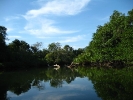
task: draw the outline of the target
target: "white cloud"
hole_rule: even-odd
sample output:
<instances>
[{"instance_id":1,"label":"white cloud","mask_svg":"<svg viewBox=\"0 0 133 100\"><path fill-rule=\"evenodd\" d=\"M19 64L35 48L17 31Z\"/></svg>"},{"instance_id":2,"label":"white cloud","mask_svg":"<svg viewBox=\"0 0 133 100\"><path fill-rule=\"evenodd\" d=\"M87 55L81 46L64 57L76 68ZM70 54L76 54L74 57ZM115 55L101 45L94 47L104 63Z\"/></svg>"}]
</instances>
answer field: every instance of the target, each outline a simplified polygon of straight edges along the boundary
<instances>
[{"instance_id":1,"label":"white cloud","mask_svg":"<svg viewBox=\"0 0 133 100\"><path fill-rule=\"evenodd\" d=\"M50 1L45 4L39 9L36 10L36 9L28 11L24 17L28 19L31 18L37 17L37 16L50 14L59 15L73 15L77 14L82 11L82 10L88 3L89 2L91 1L89 0L54 0Z\"/></svg>"},{"instance_id":2,"label":"white cloud","mask_svg":"<svg viewBox=\"0 0 133 100\"><path fill-rule=\"evenodd\" d=\"M88 90L90 89L86 86L81 85L77 84L68 84L70 85L67 84L62 86L66 87L68 89L73 90L71 89L77 90L75 89L80 90Z\"/></svg>"},{"instance_id":3,"label":"white cloud","mask_svg":"<svg viewBox=\"0 0 133 100\"><path fill-rule=\"evenodd\" d=\"M8 16L10 17L6 17L5 20L6 21L14 20L19 19L21 18L18 16Z\"/></svg>"},{"instance_id":4,"label":"white cloud","mask_svg":"<svg viewBox=\"0 0 133 100\"><path fill-rule=\"evenodd\" d=\"M67 37L63 40L59 41L61 43L65 43L76 42L81 40L84 39L85 35L79 35L77 36L71 37Z\"/></svg>"},{"instance_id":5,"label":"white cloud","mask_svg":"<svg viewBox=\"0 0 133 100\"><path fill-rule=\"evenodd\" d=\"M78 96L81 96L81 94L75 93L62 94L60 93L52 92L49 94L47 94L47 96L43 94L44 95L41 94L33 97L32 99L35 100L44 100L44 98L47 100L62 100L66 98L72 96L76 96L74 97Z\"/></svg>"},{"instance_id":6,"label":"white cloud","mask_svg":"<svg viewBox=\"0 0 133 100\"><path fill-rule=\"evenodd\" d=\"M80 47L82 46L80 45L81 46L73 45L75 46L71 46L75 49L84 48L85 46Z\"/></svg>"},{"instance_id":7,"label":"white cloud","mask_svg":"<svg viewBox=\"0 0 133 100\"><path fill-rule=\"evenodd\" d=\"M66 98L71 96L75 96L75 97L80 95L76 93L71 93L69 94L65 94L61 95L59 94L52 96L47 97L46 99L49 100L62 100ZM58 95L58 96L57 97L57 95Z\"/></svg>"},{"instance_id":8,"label":"white cloud","mask_svg":"<svg viewBox=\"0 0 133 100\"><path fill-rule=\"evenodd\" d=\"M25 30L29 32L29 33L38 37L50 36L62 34L68 34L78 32L76 31L70 31L62 30L55 26L54 25L55 22L53 20L45 19L47 18L43 19L41 18L37 18L35 19L30 19L27 24L24 28Z\"/></svg>"},{"instance_id":9,"label":"white cloud","mask_svg":"<svg viewBox=\"0 0 133 100\"><path fill-rule=\"evenodd\" d=\"M78 30L66 30L62 29L59 27L55 26L56 23L57 25L56 21L49 18L48 20L48 16L51 15L53 16L58 15L74 15L80 13L83 9L88 3L89 2L91 1L89 0L47 0L49 1L44 3L44 0L38 0L37 3L39 4L43 2L44 4L41 4L41 5L40 9L36 9L30 10L24 15L23 16L27 21L27 23L25 27L24 26L25 32L26 30L28 34L29 33L38 37L52 36L66 34L70 34L78 32Z\"/></svg>"},{"instance_id":10,"label":"white cloud","mask_svg":"<svg viewBox=\"0 0 133 100\"><path fill-rule=\"evenodd\" d=\"M12 39L16 38L19 39L17 38L21 38L21 36L6 36L10 39L14 38Z\"/></svg>"},{"instance_id":11,"label":"white cloud","mask_svg":"<svg viewBox=\"0 0 133 100\"><path fill-rule=\"evenodd\" d=\"M7 33L13 31L14 29L10 27L7 27Z\"/></svg>"},{"instance_id":12,"label":"white cloud","mask_svg":"<svg viewBox=\"0 0 133 100\"><path fill-rule=\"evenodd\" d=\"M17 35L9 36L7 34L7 38L6 42L7 44L12 42L14 39L19 39L23 37L19 36L15 36Z\"/></svg>"},{"instance_id":13,"label":"white cloud","mask_svg":"<svg viewBox=\"0 0 133 100\"><path fill-rule=\"evenodd\" d=\"M44 39L50 39L56 41L54 42L65 43L70 43L79 41L87 39L86 38L85 39L86 35L78 35L76 36L67 37L63 36L64 37L60 36L56 37L57 36L50 36L52 37L48 36L43 36L45 37L41 36L43 37L39 37L37 38Z\"/></svg>"}]
</instances>

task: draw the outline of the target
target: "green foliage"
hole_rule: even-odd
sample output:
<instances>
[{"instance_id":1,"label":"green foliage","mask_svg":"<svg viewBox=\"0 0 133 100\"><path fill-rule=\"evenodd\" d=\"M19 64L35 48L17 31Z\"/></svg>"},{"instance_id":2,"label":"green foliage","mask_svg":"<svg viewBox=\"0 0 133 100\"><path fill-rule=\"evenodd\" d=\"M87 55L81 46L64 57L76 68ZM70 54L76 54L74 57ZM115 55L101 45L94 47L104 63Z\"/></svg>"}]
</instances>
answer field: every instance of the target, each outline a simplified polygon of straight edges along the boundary
<instances>
[{"instance_id":1,"label":"green foliage","mask_svg":"<svg viewBox=\"0 0 133 100\"><path fill-rule=\"evenodd\" d=\"M31 46L26 42L25 41L16 39L7 45L5 44L6 34L6 28L2 26L0 26L0 48L1 46L0 53L0 61L1 65L0 66L0 70L3 69L9 70L20 69L24 69L36 67L46 67L48 65L52 65L56 63L59 64L70 64L73 60L74 57L80 54L83 50L81 49L75 50L71 47L69 45L65 45L62 49L60 43L52 43L48 45L48 49L44 49L40 50L40 49L42 46L42 42L37 42Z\"/></svg>"},{"instance_id":2,"label":"green foliage","mask_svg":"<svg viewBox=\"0 0 133 100\"><path fill-rule=\"evenodd\" d=\"M74 60L75 61L81 63L85 63L86 61L90 62L94 62L98 63L107 62L114 63L119 62L127 64L129 62L133 61L133 25L133 9L130 11L129 11L127 16L117 11L113 11L115 12L110 16L110 21L106 23L102 26L98 26L96 33L93 34L93 36L92 40L87 48L84 53L83 53Z\"/></svg>"},{"instance_id":3,"label":"green foliage","mask_svg":"<svg viewBox=\"0 0 133 100\"><path fill-rule=\"evenodd\" d=\"M3 63L0 63L0 69L3 69L4 66Z\"/></svg>"},{"instance_id":4,"label":"green foliage","mask_svg":"<svg viewBox=\"0 0 133 100\"><path fill-rule=\"evenodd\" d=\"M5 27L1 26L0 27L0 63L5 61L6 59L6 43L5 42L7 33L6 32L7 29Z\"/></svg>"},{"instance_id":5,"label":"green foliage","mask_svg":"<svg viewBox=\"0 0 133 100\"><path fill-rule=\"evenodd\" d=\"M58 43L52 43L48 45L48 49L50 52L54 52L60 49L61 47L60 43L56 42Z\"/></svg>"},{"instance_id":6,"label":"green foliage","mask_svg":"<svg viewBox=\"0 0 133 100\"><path fill-rule=\"evenodd\" d=\"M7 33L6 32L7 29L5 27L1 26L0 27L0 46L4 45L5 47L5 41Z\"/></svg>"},{"instance_id":7,"label":"green foliage","mask_svg":"<svg viewBox=\"0 0 133 100\"><path fill-rule=\"evenodd\" d=\"M56 42L58 43L53 43L49 44L48 48L49 46L48 50L49 52L45 57L45 58L48 64L55 64L56 63L65 65L63 64L70 64L73 60L73 58L77 55L81 53L77 51L79 50L74 50L73 48L68 45L65 45L62 49L60 43Z\"/></svg>"},{"instance_id":8,"label":"green foliage","mask_svg":"<svg viewBox=\"0 0 133 100\"><path fill-rule=\"evenodd\" d=\"M73 60L75 64L76 63L94 65L111 65L109 64L116 65L116 68L118 64L124 65L127 64L132 64L133 60L133 12L133 8L132 10L128 12L127 16L117 11L113 11L115 12L110 16L110 21L106 23L102 26L98 26L96 31L93 35L92 41L90 42L88 46L84 49L78 48L80 49L75 50L71 47L68 45L66 45L62 48L60 43L52 43L48 45L48 49L39 50L41 49L42 43L38 42L30 46L29 44L22 40L15 39L15 40L10 43L10 44L6 45L5 41L6 39L6 28L2 26L0 26L0 63L2 63L4 67L5 68L9 69L20 68L29 68L48 65L57 64L55 63L62 64L70 64Z\"/></svg>"},{"instance_id":9,"label":"green foliage","mask_svg":"<svg viewBox=\"0 0 133 100\"><path fill-rule=\"evenodd\" d=\"M8 53L6 54L8 57L6 61L4 62L5 68L5 69L9 70L20 69L26 69L24 68L28 69L26 68L40 67L46 65L46 61L47 60L43 59L46 54L45 51L40 51L38 46L39 43L36 44L38 45L31 46L29 44L22 40L21 41L17 39L16 39L7 45L7 49ZM33 47L37 50L35 51L34 49L33 51Z\"/></svg>"}]
</instances>

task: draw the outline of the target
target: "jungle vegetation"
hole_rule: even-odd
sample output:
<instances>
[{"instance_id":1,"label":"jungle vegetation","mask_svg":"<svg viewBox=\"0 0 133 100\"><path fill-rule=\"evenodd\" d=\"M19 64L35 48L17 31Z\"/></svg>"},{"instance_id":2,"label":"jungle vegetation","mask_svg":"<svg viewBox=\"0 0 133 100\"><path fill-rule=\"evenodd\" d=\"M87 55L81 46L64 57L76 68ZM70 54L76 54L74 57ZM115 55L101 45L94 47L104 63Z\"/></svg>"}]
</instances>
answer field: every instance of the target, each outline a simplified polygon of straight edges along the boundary
<instances>
[{"instance_id":1,"label":"jungle vegetation","mask_svg":"<svg viewBox=\"0 0 133 100\"><path fill-rule=\"evenodd\" d=\"M58 64L62 65L66 64L70 64L72 62L73 58L82 53L83 51L84 50L80 48L76 50L71 47L72 46L66 45L62 48L60 43L52 43L48 45L48 48L41 49L39 48L43 45L42 44L41 42L38 42L32 45L30 45L26 42L22 40L15 39L15 40L8 44L6 44L5 40L7 39L6 37L7 35L6 30L7 30L4 26L0 26L0 67L1 71L3 69L9 70L22 69L34 68L34 67L38 68L39 67L46 67L57 63Z\"/></svg>"},{"instance_id":2,"label":"jungle vegetation","mask_svg":"<svg viewBox=\"0 0 133 100\"><path fill-rule=\"evenodd\" d=\"M105 23L102 27L100 24L97 28L96 32L93 35L92 40L86 48L84 52L74 59L75 64L76 63L85 64L89 64L93 66L106 66L110 67L113 66L115 67L129 65L133 64L133 8L130 12L129 10L128 13L126 15L121 13L117 11L114 11L110 18L109 22Z\"/></svg>"},{"instance_id":3,"label":"jungle vegetation","mask_svg":"<svg viewBox=\"0 0 133 100\"><path fill-rule=\"evenodd\" d=\"M30 45L26 42L22 40L15 39L15 40L8 44L5 42L7 38L6 39L7 34L6 32L7 28L3 26L0 26L0 69L9 69L7 70L16 69L20 69L38 67L42 67L55 64L63 64L63 65L67 64L69 65L72 61L76 64L80 64L84 65L86 64L92 66L109 66L107 67L113 66L118 67L118 65L122 67L129 64L133 64L133 9L126 14L126 15L117 11L114 11L110 18L109 22L105 23L103 26L99 25L96 31L93 35L92 40L87 47L86 47L82 49L80 48L76 50L71 47L72 46L66 45L63 47L61 47L61 44L57 42L58 43L52 43L48 45L48 48L40 49L40 48L42 44L41 42L38 42L32 45Z\"/></svg>"}]
</instances>

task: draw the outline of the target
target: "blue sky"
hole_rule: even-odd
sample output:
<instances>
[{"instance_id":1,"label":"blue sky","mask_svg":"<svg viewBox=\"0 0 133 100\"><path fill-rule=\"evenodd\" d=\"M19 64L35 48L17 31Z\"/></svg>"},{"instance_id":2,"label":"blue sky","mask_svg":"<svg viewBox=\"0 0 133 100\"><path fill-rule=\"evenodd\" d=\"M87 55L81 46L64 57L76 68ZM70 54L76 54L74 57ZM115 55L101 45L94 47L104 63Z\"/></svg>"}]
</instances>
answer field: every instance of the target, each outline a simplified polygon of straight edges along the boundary
<instances>
[{"instance_id":1,"label":"blue sky","mask_svg":"<svg viewBox=\"0 0 133 100\"><path fill-rule=\"evenodd\" d=\"M9 43L15 39L23 40L30 44L31 45L36 43L37 42L42 42L43 44L43 48L47 48L48 44L52 43L53 42L59 42L63 46L67 44L71 46L76 49L79 48L83 48L87 46L91 40L92 39L92 35L96 30L98 25L102 25L110 20L108 19L115 9L116 10L126 14L129 10L133 9L133 0L0 0L0 13L1 11L0 18L0 24L1 26L5 26L8 30L7 31L8 36L7 36L9 40L5 42Z\"/></svg>"}]
</instances>

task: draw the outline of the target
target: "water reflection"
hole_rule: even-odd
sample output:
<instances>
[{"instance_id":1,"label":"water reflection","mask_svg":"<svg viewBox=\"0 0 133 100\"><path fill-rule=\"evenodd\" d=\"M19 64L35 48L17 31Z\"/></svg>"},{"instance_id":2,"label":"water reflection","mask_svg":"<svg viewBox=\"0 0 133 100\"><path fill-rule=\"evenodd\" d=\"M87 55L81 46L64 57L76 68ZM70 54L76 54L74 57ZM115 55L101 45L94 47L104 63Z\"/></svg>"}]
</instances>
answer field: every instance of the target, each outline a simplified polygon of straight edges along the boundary
<instances>
[{"instance_id":1,"label":"water reflection","mask_svg":"<svg viewBox=\"0 0 133 100\"><path fill-rule=\"evenodd\" d=\"M133 71L128 71L128 74L124 74L125 70L120 71L99 69L99 70L93 68L93 69L81 67L71 70L67 68L63 67L65 68L61 68L58 70L54 70L53 68L43 69L35 69L28 71L10 72L6 72L2 74L0 74L0 100L51 100L89 100L101 100L101 98L104 100L124 100L129 99L127 100L132 100L133 98L132 93L133 95L133 87L132 83L133 83L132 77L133 75Z\"/></svg>"},{"instance_id":2,"label":"water reflection","mask_svg":"<svg viewBox=\"0 0 133 100\"><path fill-rule=\"evenodd\" d=\"M91 80L96 91L98 96L102 98L102 100L133 100L133 79L132 81L133 75L133 67L129 68L119 69L120 70L116 69L95 69L95 68L87 70L84 68L81 69L79 73L81 73L89 77L90 81Z\"/></svg>"}]
</instances>

